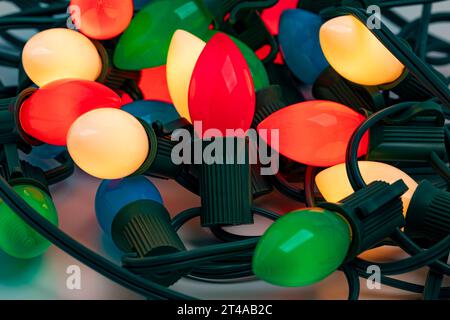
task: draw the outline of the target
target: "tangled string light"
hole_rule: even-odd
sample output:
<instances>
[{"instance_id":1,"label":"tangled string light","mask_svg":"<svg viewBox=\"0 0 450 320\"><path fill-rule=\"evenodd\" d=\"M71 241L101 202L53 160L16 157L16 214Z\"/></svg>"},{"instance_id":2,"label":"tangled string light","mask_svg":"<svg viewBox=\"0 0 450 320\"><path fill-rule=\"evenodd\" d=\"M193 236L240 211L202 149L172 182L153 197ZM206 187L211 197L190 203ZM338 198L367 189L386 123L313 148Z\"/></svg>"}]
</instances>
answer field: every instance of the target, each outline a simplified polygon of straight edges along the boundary
<instances>
[{"instance_id":1,"label":"tangled string light","mask_svg":"<svg viewBox=\"0 0 450 320\"><path fill-rule=\"evenodd\" d=\"M18 84L9 87L0 83L0 249L13 257L28 259L44 254L52 243L104 276L150 299L195 299L168 288L183 277L214 283L262 280L285 288L313 285L338 270L344 271L349 287L348 299L359 299L359 277L369 278L368 265L380 266L382 284L423 295L423 299L449 299L450 287L443 287L443 278L450 275L447 259L450 250L449 87L449 76L434 68L450 64L450 43L429 33L430 23L449 22L449 12L432 13L433 0L278 1L160 0L138 1L116 0L12 1L21 11L0 17L0 38L22 54L0 50L0 65L18 69ZM58 216L48 187L71 177L75 164L87 173L102 180L96 195L95 208L99 225L123 253L121 267L90 250L58 228ZM215 141L244 146L232 160L245 159L228 163L205 162L201 164L175 163L170 157L177 144L173 137L180 128L195 134L203 152ZM158 190L147 177L172 179L201 198L201 207L186 209L171 219ZM280 156L280 171L270 176L260 175L261 163L251 164L249 140L236 132L257 129L260 140L272 147L271 152ZM196 217L222 243L188 250L176 231ZM272 193L275 189L298 202L299 210L278 214L256 206L252 200ZM252 224L255 214L274 221L261 237L237 235L224 230L224 226ZM410 256L394 262L365 261L360 254L381 246L398 246ZM416 284L390 277L426 267L430 270L424 284ZM413 22L403 19L393 7L422 4L422 16ZM22 153L56 161L57 166L47 171L20 158ZM26 41L10 31L33 28L39 31ZM372 16L366 10L369 5L377 5L384 17ZM279 144L261 132L275 130L279 133ZM395 35L384 23L385 19L400 29ZM210 128L218 132L213 139L206 134ZM369 20L378 27L368 27Z\"/></svg>"}]
</instances>

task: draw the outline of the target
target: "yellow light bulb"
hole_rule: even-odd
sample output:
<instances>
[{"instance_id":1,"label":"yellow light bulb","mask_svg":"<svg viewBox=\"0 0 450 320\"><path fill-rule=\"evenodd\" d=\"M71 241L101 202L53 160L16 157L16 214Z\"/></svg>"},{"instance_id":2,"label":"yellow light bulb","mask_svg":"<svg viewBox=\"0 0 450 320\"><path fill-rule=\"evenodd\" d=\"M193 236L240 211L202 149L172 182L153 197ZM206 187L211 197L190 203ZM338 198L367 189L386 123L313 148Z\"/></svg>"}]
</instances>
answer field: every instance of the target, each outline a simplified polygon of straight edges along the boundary
<instances>
[{"instance_id":1,"label":"yellow light bulb","mask_svg":"<svg viewBox=\"0 0 450 320\"><path fill-rule=\"evenodd\" d=\"M384 163L368 161L359 161L358 164L364 181L368 184L375 181L384 181L388 183L393 183L399 180L403 180L409 189L402 197L403 205L403 211L405 214L407 210L412 197L417 187L417 183L404 172L394 167ZM350 195L354 192L348 179L345 164L339 164L324 170L317 175L315 179L317 187L327 202L338 202Z\"/></svg>"},{"instance_id":2,"label":"yellow light bulb","mask_svg":"<svg viewBox=\"0 0 450 320\"><path fill-rule=\"evenodd\" d=\"M181 117L191 121L188 106L188 96L191 77L196 63L206 44L207 43L190 33L182 30L177 30L174 34L172 38L168 53L166 69L167 75L167 80L169 92L173 103Z\"/></svg>"},{"instance_id":3,"label":"yellow light bulb","mask_svg":"<svg viewBox=\"0 0 450 320\"><path fill-rule=\"evenodd\" d=\"M365 25L353 16L347 15L334 18L324 23L320 30L320 42L324 55L332 67L342 76L352 82L363 85L372 86L387 84L395 81L403 74L404 66L371 32Z\"/></svg>"},{"instance_id":4,"label":"yellow light bulb","mask_svg":"<svg viewBox=\"0 0 450 320\"><path fill-rule=\"evenodd\" d=\"M53 28L38 33L28 40L23 50L22 57L23 68L31 80L37 85L41 87L50 82L57 80L70 78L95 81L101 73L102 63L99 53L93 43L84 35L73 30L60 28Z\"/></svg>"},{"instance_id":5,"label":"yellow light bulb","mask_svg":"<svg viewBox=\"0 0 450 320\"><path fill-rule=\"evenodd\" d=\"M109 108L101 108L89 112L81 116L74 122L69 131L67 137L67 144L68 150L75 163L83 170L93 176L103 179L119 179L130 175L137 171L147 158L149 151L149 145L147 133L144 128L138 120L128 113L119 109Z\"/></svg>"}]
</instances>

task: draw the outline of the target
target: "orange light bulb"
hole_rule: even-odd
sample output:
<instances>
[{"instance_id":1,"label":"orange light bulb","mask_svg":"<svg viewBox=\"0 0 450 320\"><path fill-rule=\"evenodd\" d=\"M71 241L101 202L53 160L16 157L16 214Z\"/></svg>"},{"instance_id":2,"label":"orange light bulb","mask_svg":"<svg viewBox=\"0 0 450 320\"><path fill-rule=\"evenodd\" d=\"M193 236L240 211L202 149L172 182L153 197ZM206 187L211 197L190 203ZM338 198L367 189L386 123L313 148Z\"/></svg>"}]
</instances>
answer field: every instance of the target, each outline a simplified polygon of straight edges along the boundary
<instances>
[{"instance_id":1,"label":"orange light bulb","mask_svg":"<svg viewBox=\"0 0 450 320\"><path fill-rule=\"evenodd\" d=\"M272 134L260 135L270 145L281 154L297 162L319 167L328 167L345 161L345 155L348 144L353 133L365 118L353 110L341 104L329 101L323 101L318 100L298 103L284 108L274 113L261 122L258 126L258 131L263 130L278 130L279 134L279 144L271 140ZM368 134L366 134L361 141L358 151L358 156L366 155L368 148Z\"/></svg>"},{"instance_id":2,"label":"orange light bulb","mask_svg":"<svg viewBox=\"0 0 450 320\"><path fill-rule=\"evenodd\" d=\"M403 211L405 214L407 210L412 197L417 187L417 183L405 173L399 169L384 163L369 161L359 161L358 164L360 170L364 181L368 184L375 181L384 181L391 184L399 180L403 180L409 189L402 197L403 205ZM350 195L354 192L347 175L346 167L344 163L325 169L318 174L315 179L318 188L327 202L338 202Z\"/></svg>"},{"instance_id":3,"label":"orange light bulb","mask_svg":"<svg viewBox=\"0 0 450 320\"><path fill-rule=\"evenodd\" d=\"M403 64L377 39L365 25L353 16L347 15L334 18L324 23L320 30L320 42L324 55L332 67L342 76L352 82L363 85L374 86L392 83L402 76L405 68Z\"/></svg>"}]
</instances>

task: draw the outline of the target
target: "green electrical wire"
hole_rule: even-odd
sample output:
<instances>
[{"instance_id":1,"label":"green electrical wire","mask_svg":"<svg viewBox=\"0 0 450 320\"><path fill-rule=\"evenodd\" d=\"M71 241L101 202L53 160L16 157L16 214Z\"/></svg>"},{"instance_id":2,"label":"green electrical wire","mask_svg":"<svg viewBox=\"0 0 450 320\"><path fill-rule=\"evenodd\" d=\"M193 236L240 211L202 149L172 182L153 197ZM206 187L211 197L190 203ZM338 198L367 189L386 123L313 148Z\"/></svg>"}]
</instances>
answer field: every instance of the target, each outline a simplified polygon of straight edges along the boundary
<instances>
[{"instance_id":1,"label":"green electrical wire","mask_svg":"<svg viewBox=\"0 0 450 320\"><path fill-rule=\"evenodd\" d=\"M430 66L415 55L406 44L401 41L381 22L381 29L369 29L397 59L408 69L410 73L418 79L425 88L439 99L444 105L446 109L450 108L450 92L445 82L432 70ZM368 14L363 10L349 7L340 7L334 9L321 11L321 14L326 18L344 15L352 15L363 23L369 18Z\"/></svg>"},{"instance_id":2,"label":"green electrical wire","mask_svg":"<svg viewBox=\"0 0 450 320\"><path fill-rule=\"evenodd\" d=\"M148 298L155 299L163 299L190 300L192 297L179 293L140 277L120 267L87 248L72 238L48 221L32 208L15 192L4 178L0 176L0 196L11 209L29 225L38 232L45 238L76 259L113 281L131 290Z\"/></svg>"},{"instance_id":3,"label":"green electrical wire","mask_svg":"<svg viewBox=\"0 0 450 320\"><path fill-rule=\"evenodd\" d=\"M397 230L390 238L398 243L406 252L412 255L412 257L402 260L384 265L386 273L400 273L404 270L413 270L426 265L430 265L434 269L447 275L450 275L450 266L438 260L447 252L450 247L450 235L445 238L431 248L425 251L418 246L400 230ZM352 136L349 143L346 154L346 168L349 180L354 190L358 190L366 186L358 166L357 151L360 142L363 136L373 125L387 117L392 116L406 109L411 108L417 103L414 102L406 102L392 106L373 114L362 123Z\"/></svg>"}]
</instances>

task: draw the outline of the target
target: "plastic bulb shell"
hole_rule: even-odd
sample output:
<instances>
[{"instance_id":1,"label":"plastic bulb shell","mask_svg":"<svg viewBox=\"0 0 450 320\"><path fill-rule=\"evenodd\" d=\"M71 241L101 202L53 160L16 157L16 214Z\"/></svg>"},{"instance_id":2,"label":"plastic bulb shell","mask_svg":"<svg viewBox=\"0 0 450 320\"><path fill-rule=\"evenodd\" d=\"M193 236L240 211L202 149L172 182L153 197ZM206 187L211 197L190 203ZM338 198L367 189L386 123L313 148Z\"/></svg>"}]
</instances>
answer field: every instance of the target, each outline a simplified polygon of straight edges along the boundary
<instances>
[{"instance_id":1,"label":"plastic bulb shell","mask_svg":"<svg viewBox=\"0 0 450 320\"><path fill-rule=\"evenodd\" d=\"M121 209L134 202L141 200L152 200L162 204L163 202L161 195L153 183L143 176L135 176L114 180L106 180L102 181L97 191L95 198L95 207L97 220L102 229L106 234L111 235L111 229L114 219Z\"/></svg>"},{"instance_id":2,"label":"plastic bulb shell","mask_svg":"<svg viewBox=\"0 0 450 320\"><path fill-rule=\"evenodd\" d=\"M252 265L255 276L269 283L280 286L291 287L307 286L322 280L335 271L343 262L347 254L351 241L351 230L347 221L335 212L317 208L309 208L288 213L273 223L260 239L254 253Z\"/></svg>"},{"instance_id":3,"label":"plastic bulb shell","mask_svg":"<svg viewBox=\"0 0 450 320\"><path fill-rule=\"evenodd\" d=\"M79 31L86 35L88 38L102 40L111 39L122 33L128 26L133 16L134 11L133 0L71 0L70 5L72 6L71 15L73 21L76 26L79 26Z\"/></svg>"},{"instance_id":4,"label":"plastic bulb shell","mask_svg":"<svg viewBox=\"0 0 450 320\"><path fill-rule=\"evenodd\" d=\"M237 38L234 37L227 34L230 37L240 50L246 61L250 70L252 77L254 85L255 91L257 91L266 88L270 85L269 78L268 74L263 63L252 49L246 44ZM215 30L209 30L206 36L207 40L211 39L214 35L221 32Z\"/></svg>"},{"instance_id":5,"label":"plastic bulb shell","mask_svg":"<svg viewBox=\"0 0 450 320\"><path fill-rule=\"evenodd\" d=\"M54 28L39 32L29 39L25 45L22 52L22 63L25 71L28 76L34 83L40 87L57 80L64 79L81 79L95 81L99 76L102 69L102 62L99 54L95 46L87 37L80 33L73 30L60 28Z\"/></svg>"},{"instance_id":6,"label":"plastic bulb shell","mask_svg":"<svg viewBox=\"0 0 450 320\"><path fill-rule=\"evenodd\" d=\"M202 121L202 132L197 132L201 138L208 129L214 129L214 135L227 136L227 129L240 129L245 131L249 129L254 116L255 106L255 96L254 87L250 71L245 59L239 49L227 35L219 33L212 37L205 47L196 63L190 84L189 95L189 110L192 121ZM234 136L235 132L230 134Z\"/></svg>"},{"instance_id":7,"label":"plastic bulb shell","mask_svg":"<svg viewBox=\"0 0 450 320\"><path fill-rule=\"evenodd\" d=\"M280 22L280 27L279 40L284 59L287 65L297 78L308 84L313 84L319 76L329 65L323 53L320 45L319 34L320 28L323 22L320 16L308 11L297 9L283 12Z\"/></svg>"},{"instance_id":8,"label":"plastic bulb shell","mask_svg":"<svg viewBox=\"0 0 450 320\"><path fill-rule=\"evenodd\" d=\"M174 34L172 38L168 52L166 69L167 75L167 82L171 98L178 112L181 116L191 122L189 111L188 102L189 86L194 68L199 57L206 45L204 41L189 32L182 30L177 30Z\"/></svg>"},{"instance_id":9,"label":"plastic bulb shell","mask_svg":"<svg viewBox=\"0 0 450 320\"><path fill-rule=\"evenodd\" d=\"M149 151L149 143L146 131L140 122L134 117L128 113L118 109L104 108L91 111L81 116L74 122L69 131L67 137L67 144L68 150L73 160L82 170L95 177L102 179L118 179L126 177L136 172L147 158Z\"/></svg>"},{"instance_id":10,"label":"plastic bulb shell","mask_svg":"<svg viewBox=\"0 0 450 320\"><path fill-rule=\"evenodd\" d=\"M266 25L268 29L272 35L278 35L279 31L279 24L281 16L285 12L289 9L293 9L297 7L299 0L279 0L275 5L262 11L261 16L262 19Z\"/></svg>"},{"instance_id":11,"label":"plastic bulb shell","mask_svg":"<svg viewBox=\"0 0 450 320\"><path fill-rule=\"evenodd\" d=\"M19 112L19 120L22 128L27 134L40 141L50 144L60 146L65 146L67 133L70 127L78 117L89 111L100 108L121 108L121 98L113 91L107 87L99 83L86 80L81 80L67 79L55 81L41 88L32 94L22 105Z\"/></svg>"},{"instance_id":12,"label":"plastic bulb shell","mask_svg":"<svg viewBox=\"0 0 450 320\"><path fill-rule=\"evenodd\" d=\"M266 130L267 134L260 134L261 138L265 140L270 146L281 154L297 162L318 167L327 167L345 162L346 149L353 133L365 119L362 115L346 106L330 101L315 100L295 104L279 110L262 121L257 127L258 131ZM358 151L358 157L367 154L369 137L367 133L361 141ZM271 130L278 130L279 140L272 139Z\"/></svg>"},{"instance_id":13,"label":"plastic bulb shell","mask_svg":"<svg viewBox=\"0 0 450 320\"><path fill-rule=\"evenodd\" d=\"M362 85L371 86L375 86L387 84L394 82L401 77L404 72L405 68L403 64L378 40L364 24L354 17L349 15L334 18L324 23L320 30L320 43L326 58L332 67L343 77L352 82Z\"/></svg>"},{"instance_id":14,"label":"plastic bulb shell","mask_svg":"<svg viewBox=\"0 0 450 320\"><path fill-rule=\"evenodd\" d=\"M156 67L148 68L141 70L141 77L139 81L138 85L142 93L145 100L156 100L169 103L172 103L168 87L166 75L166 65Z\"/></svg>"},{"instance_id":15,"label":"plastic bulb shell","mask_svg":"<svg viewBox=\"0 0 450 320\"><path fill-rule=\"evenodd\" d=\"M188 94L190 82L195 65L201 53L206 46L206 42L199 38L183 30L177 30L173 36L169 50L167 62L167 80L172 100L181 116L191 122L188 105ZM267 73L263 64L252 50L245 44L236 38L229 36L238 47L243 55L249 67L252 77L254 83L255 91L262 89L269 86L269 78ZM215 30L209 30L204 38L208 42L213 36L220 32Z\"/></svg>"},{"instance_id":16,"label":"plastic bulb shell","mask_svg":"<svg viewBox=\"0 0 450 320\"><path fill-rule=\"evenodd\" d=\"M178 29L182 29L201 37L207 32L212 21L212 17L204 7L201 1L193 0L153 0L135 15L129 26L122 35L119 41L114 54L114 63L116 67L126 70L139 70L158 66L165 65L171 39L174 32Z\"/></svg>"},{"instance_id":17,"label":"plastic bulb shell","mask_svg":"<svg viewBox=\"0 0 450 320\"><path fill-rule=\"evenodd\" d=\"M418 185L414 180L405 173L399 169L390 165L384 163L369 161L359 161L358 164L360 170L363 178L366 183L369 184L375 181L383 181L391 184L399 180L403 180L408 187L408 191L402 195L403 211L405 214L407 210L412 197ZM317 174L315 179L317 187L327 202L331 202L336 203L340 201L353 193L354 191L348 179L346 168L344 163L342 163L326 169Z\"/></svg>"},{"instance_id":18,"label":"plastic bulb shell","mask_svg":"<svg viewBox=\"0 0 450 320\"><path fill-rule=\"evenodd\" d=\"M50 246L50 242L44 238L31 227L22 220L4 201L0 199L0 248L10 256L21 259L29 259L37 257L45 253ZM19 195L23 199L42 216L55 225L58 225L58 217L56 209L50 196L38 188L30 185L16 185L12 187Z\"/></svg>"}]
</instances>

